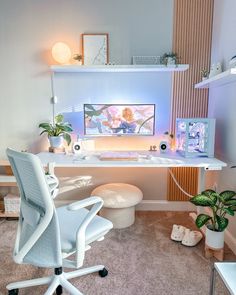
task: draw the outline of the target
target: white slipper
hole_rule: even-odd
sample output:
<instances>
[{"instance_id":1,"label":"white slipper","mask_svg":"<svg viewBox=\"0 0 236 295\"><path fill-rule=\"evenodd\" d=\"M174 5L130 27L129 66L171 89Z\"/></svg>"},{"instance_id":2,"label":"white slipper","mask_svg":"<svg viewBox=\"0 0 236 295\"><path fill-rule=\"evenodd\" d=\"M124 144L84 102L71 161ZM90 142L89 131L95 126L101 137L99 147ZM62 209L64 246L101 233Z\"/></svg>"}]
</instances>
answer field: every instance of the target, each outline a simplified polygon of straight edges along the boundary
<instances>
[{"instance_id":1,"label":"white slipper","mask_svg":"<svg viewBox=\"0 0 236 295\"><path fill-rule=\"evenodd\" d=\"M199 231L190 231L190 229L186 229L185 234L182 240L182 244L186 246L191 246L189 247L195 246L200 242L203 236L201 232Z\"/></svg>"},{"instance_id":2,"label":"white slipper","mask_svg":"<svg viewBox=\"0 0 236 295\"><path fill-rule=\"evenodd\" d=\"M182 241L185 235L185 230L186 232L187 228L183 226L174 224L173 227L171 235L171 239L175 241L180 241L178 242Z\"/></svg>"}]
</instances>

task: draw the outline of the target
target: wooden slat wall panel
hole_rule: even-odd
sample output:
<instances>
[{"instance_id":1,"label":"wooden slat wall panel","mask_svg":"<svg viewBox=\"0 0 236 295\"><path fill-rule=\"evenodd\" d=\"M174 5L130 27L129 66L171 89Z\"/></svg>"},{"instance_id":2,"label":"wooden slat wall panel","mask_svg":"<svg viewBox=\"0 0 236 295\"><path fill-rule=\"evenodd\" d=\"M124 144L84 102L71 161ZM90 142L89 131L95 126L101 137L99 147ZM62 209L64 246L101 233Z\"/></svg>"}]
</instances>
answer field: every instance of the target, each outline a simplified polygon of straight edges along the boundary
<instances>
[{"instance_id":1,"label":"wooden slat wall panel","mask_svg":"<svg viewBox=\"0 0 236 295\"><path fill-rule=\"evenodd\" d=\"M183 73L177 72L173 74L172 93L172 112L170 129L173 134L175 131L175 126L176 118L199 117L206 117L208 110L208 89L194 89L194 85L201 80L201 75L200 71L203 69L209 69L210 65L211 46L212 34L212 25L214 0L174 0L174 18L173 41L173 52L176 52L180 57L180 62L190 64L189 70ZM194 194L197 193L197 177L196 171L189 168L183 169L176 169L179 180L187 185L186 180L191 179L192 185L196 190L191 192ZM184 194L180 192L169 175L168 184L168 200L176 201L189 199Z\"/></svg>"},{"instance_id":2,"label":"wooden slat wall panel","mask_svg":"<svg viewBox=\"0 0 236 295\"><path fill-rule=\"evenodd\" d=\"M198 187L198 168L171 168L171 170L179 184L185 191L191 195L195 195L197 193ZM168 188L168 196L170 196L171 197L167 200L174 201L187 201L190 199L186 195L181 192L181 191L175 184L171 177L169 177Z\"/></svg>"}]
</instances>

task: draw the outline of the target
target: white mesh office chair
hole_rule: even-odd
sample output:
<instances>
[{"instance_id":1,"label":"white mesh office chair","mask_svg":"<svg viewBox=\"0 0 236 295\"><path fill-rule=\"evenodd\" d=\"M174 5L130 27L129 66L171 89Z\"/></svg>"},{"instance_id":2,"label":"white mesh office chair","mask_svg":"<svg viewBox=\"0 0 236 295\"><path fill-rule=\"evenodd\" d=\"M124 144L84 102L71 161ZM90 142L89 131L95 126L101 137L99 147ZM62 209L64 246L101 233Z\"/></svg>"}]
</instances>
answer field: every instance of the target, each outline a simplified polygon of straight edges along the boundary
<instances>
[{"instance_id":1,"label":"white mesh office chair","mask_svg":"<svg viewBox=\"0 0 236 295\"><path fill-rule=\"evenodd\" d=\"M50 285L44 295L53 294L56 290L56 294L62 294L64 288L71 294L82 294L67 280L98 271L101 277L107 276L108 272L103 265L98 265L82 269L78 269L83 265L85 251L90 248L89 244L93 242L102 240L104 236L112 227L112 223L101 217L96 215L103 205L103 201L98 197L91 197L60 208L56 209L52 198L55 193L55 186L46 177L39 158L33 154L17 152L7 148L7 154L20 191L21 205L17 234L13 256L15 262L21 264L25 263L40 267L55 268L54 275L20 282L11 283L7 285L8 294L12 295L18 294L19 288L30 287L46 284ZM64 273L62 267L75 268L75 271ZM75 260L70 260L66 258L75 253ZM84 208L90 206L90 211Z\"/></svg>"}]
</instances>

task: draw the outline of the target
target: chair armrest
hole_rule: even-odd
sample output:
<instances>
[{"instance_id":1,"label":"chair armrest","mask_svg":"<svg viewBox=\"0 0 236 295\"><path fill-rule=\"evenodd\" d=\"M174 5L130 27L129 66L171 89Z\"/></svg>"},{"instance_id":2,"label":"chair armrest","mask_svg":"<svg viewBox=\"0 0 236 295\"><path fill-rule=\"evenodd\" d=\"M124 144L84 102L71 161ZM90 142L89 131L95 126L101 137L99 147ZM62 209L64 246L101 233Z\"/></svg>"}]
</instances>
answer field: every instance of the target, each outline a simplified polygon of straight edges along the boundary
<instances>
[{"instance_id":1,"label":"chair armrest","mask_svg":"<svg viewBox=\"0 0 236 295\"><path fill-rule=\"evenodd\" d=\"M46 179L47 182L49 187L50 193L53 199L56 197L59 191L58 186L59 186L59 182L58 178L54 175L48 174L50 175L45 175Z\"/></svg>"},{"instance_id":2,"label":"chair armrest","mask_svg":"<svg viewBox=\"0 0 236 295\"><path fill-rule=\"evenodd\" d=\"M103 200L99 197L93 196L94 197L90 197L76 202L72 202L74 203L68 205L67 208L69 210L73 211L93 205L97 203L101 203L101 208L103 204Z\"/></svg>"},{"instance_id":3,"label":"chair armrest","mask_svg":"<svg viewBox=\"0 0 236 295\"><path fill-rule=\"evenodd\" d=\"M76 234L76 266L77 268L82 267L85 254L86 243L85 239L85 235L86 229L89 224L103 206L103 200L99 197L93 196L80 201L75 202L67 206L67 209L73 211L79 210L86 207L91 206L92 206L91 209L90 209L82 222L79 227Z\"/></svg>"}]
</instances>

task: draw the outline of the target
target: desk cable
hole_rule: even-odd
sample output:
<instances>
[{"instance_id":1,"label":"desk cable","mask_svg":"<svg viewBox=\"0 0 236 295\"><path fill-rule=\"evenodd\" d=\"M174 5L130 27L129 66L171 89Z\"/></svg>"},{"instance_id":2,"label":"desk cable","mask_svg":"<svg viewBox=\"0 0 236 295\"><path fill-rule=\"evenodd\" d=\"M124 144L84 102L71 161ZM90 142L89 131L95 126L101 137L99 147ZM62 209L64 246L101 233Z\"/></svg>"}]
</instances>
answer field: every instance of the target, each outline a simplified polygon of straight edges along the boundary
<instances>
[{"instance_id":1,"label":"desk cable","mask_svg":"<svg viewBox=\"0 0 236 295\"><path fill-rule=\"evenodd\" d=\"M175 177L173 173L170 168L168 168L168 172L169 172L174 182L181 191L186 195L191 198L194 197L194 196L185 191L178 182Z\"/></svg>"}]
</instances>

